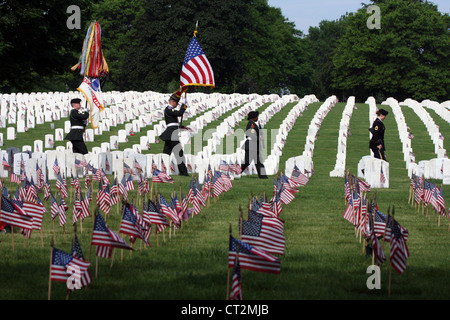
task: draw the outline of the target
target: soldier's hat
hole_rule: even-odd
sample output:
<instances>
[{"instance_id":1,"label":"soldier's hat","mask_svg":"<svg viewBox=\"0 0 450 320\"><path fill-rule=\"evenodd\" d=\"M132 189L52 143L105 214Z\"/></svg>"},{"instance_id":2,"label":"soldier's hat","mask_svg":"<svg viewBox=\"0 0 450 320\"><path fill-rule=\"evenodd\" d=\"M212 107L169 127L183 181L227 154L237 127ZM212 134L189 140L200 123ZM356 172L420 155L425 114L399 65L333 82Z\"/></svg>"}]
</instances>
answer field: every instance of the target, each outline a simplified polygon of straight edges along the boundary
<instances>
[{"instance_id":1,"label":"soldier's hat","mask_svg":"<svg viewBox=\"0 0 450 320\"><path fill-rule=\"evenodd\" d=\"M173 100L177 102L178 103L180 99L179 95L178 97L175 93L171 95L169 100Z\"/></svg>"},{"instance_id":2,"label":"soldier's hat","mask_svg":"<svg viewBox=\"0 0 450 320\"><path fill-rule=\"evenodd\" d=\"M249 112L247 119L248 120L255 118L257 118L259 114L259 111L253 111Z\"/></svg>"},{"instance_id":3,"label":"soldier's hat","mask_svg":"<svg viewBox=\"0 0 450 320\"><path fill-rule=\"evenodd\" d=\"M379 109L379 112L378 110L379 114L386 116L388 113L389 112L383 109Z\"/></svg>"},{"instance_id":4,"label":"soldier's hat","mask_svg":"<svg viewBox=\"0 0 450 320\"><path fill-rule=\"evenodd\" d=\"M78 98L74 98L70 101L71 105L73 103L80 103L81 101L82 100Z\"/></svg>"}]
</instances>

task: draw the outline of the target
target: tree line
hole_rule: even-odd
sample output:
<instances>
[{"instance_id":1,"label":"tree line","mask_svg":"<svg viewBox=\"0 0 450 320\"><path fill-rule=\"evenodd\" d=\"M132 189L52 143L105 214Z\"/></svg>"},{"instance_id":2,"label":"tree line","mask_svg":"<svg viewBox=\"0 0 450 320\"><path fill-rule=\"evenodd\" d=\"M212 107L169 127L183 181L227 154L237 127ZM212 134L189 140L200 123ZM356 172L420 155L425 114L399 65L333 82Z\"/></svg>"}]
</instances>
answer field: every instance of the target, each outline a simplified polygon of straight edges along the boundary
<instances>
[{"instance_id":1,"label":"tree line","mask_svg":"<svg viewBox=\"0 0 450 320\"><path fill-rule=\"evenodd\" d=\"M180 1L160 0L77 0L24 1L16 0L3 0L0 4L0 92L66 91L76 89L83 79L77 71L70 71L70 67L77 63L87 29L91 21L98 21L102 30L102 47L110 72L104 81L103 91L141 91L174 92L179 86L179 77L185 53L198 21L198 39L213 68L216 82L216 88L194 88L208 92L269 94L295 93L300 96L314 93L321 101L334 94L343 100L352 95L361 101L373 95L378 101L391 96L399 100L407 98L443 101L450 99L450 19L448 14L441 13L433 3L421 0L384 0L363 4L357 12L347 13L333 21L323 21L316 27L310 27L307 35L296 29L295 24L284 17L280 9L269 6L267 0L184 0ZM66 24L70 14L66 10L71 4L80 7L81 29L69 29ZM372 14L366 10L373 3L380 8L380 28L368 28L367 21Z\"/></svg>"}]
</instances>

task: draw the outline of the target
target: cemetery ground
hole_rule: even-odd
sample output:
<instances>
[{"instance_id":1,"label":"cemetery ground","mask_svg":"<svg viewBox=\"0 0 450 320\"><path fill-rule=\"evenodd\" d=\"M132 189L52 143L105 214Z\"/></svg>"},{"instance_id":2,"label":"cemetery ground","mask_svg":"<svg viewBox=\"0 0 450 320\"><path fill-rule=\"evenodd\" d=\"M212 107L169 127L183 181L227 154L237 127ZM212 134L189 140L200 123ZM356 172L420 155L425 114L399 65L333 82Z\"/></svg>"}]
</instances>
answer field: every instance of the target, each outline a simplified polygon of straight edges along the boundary
<instances>
[{"instance_id":1,"label":"cemetery ground","mask_svg":"<svg viewBox=\"0 0 450 320\"><path fill-rule=\"evenodd\" d=\"M373 260L364 253L364 244L355 232L354 227L342 217L346 206L344 198L344 178L330 178L336 159L339 124L346 103L337 103L325 118L319 131L313 156L314 174L306 185L295 194L296 199L284 207L279 217L285 221L286 251L280 258L282 272L278 275L242 270L242 287L244 300L334 300L338 299L373 300L397 299L402 300L444 300L450 298L449 252L450 238L449 220L425 208L424 212L408 202L410 181L407 173L394 116L385 119L387 154L390 166L390 189L371 189L369 197L376 195L379 210L384 213L395 206L395 219L409 231L408 246L410 254L405 272L401 275L392 270L391 293L388 298L389 264L389 243L383 244L387 259L381 267L381 289L368 289L366 282L369 276L366 272ZM184 222L180 230L156 234L154 229L150 237L151 248L138 241L133 245L134 251L116 249L114 259L95 258L95 247L89 248L93 222L92 215L76 225L76 232L85 258L91 262L92 284L70 294L69 300L226 300L228 273L227 263L230 228L233 236L238 237L239 206L245 216L250 196L265 193L271 198L274 175L263 181L253 175L234 179L232 189L213 200L197 215ZM68 202L67 223L64 228L51 221L50 214L44 214L42 233L33 231L30 239L25 239L17 230L14 235L14 251L11 233L0 233L0 299L5 300L46 300L49 288L50 246L55 231L54 247L69 253L74 230L71 221L72 203ZM369 110L367 104L357 104L350 122L350 134L347 146L347 169L356 175L358 161L369 152L368 146ZM290 131L280 161L281 171L286 160L303 152L308 126L321 102L310 104ZM422 122L413 111L403 107L404 115L415 136L413 143L417 161L435 158L431 141ZM5 141L4 147L31 144L37 137L42 136L51 128L48 123L18 135L17 141ZM158 191L167 198L174 191L187 193L191 177L174 176L175 184L157 184ZM51 282L51 300L66 300L66 283ZM112 230L118 231L121 219L120 210L114 206L105 221ZM266 129L277 128L294 103L283 108L267 125ZM430 111L445 137L444 145L449 149L450 132L448 124ZM108 140L110 132L95 138L95 143L88 143L88 148ZM442 185L447 206L449 202L450 186ZM162 144L156 144L147 152L156 153L162 152ZM13 194L15 189L5 178L3 182ZM129 146L139 139L139 134L129 138ZM135 193L134 198L140 209L143 202ZM92 189L96 198L96 183ZM45 204L50 213L49 202ZM382 105L389 111L389 106Z\"/></svg>"}]
</instances>

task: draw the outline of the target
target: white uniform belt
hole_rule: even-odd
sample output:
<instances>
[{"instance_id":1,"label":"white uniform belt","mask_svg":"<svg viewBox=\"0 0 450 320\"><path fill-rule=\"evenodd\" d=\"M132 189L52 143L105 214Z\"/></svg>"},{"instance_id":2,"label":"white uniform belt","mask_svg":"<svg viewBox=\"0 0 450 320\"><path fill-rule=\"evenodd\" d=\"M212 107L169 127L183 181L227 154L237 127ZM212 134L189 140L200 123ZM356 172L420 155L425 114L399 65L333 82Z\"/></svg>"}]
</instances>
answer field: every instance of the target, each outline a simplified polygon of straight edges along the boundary
<instances>
[{"instance_id":1,"label":"white uniform belt","mask_svg":"<svg viewBox=\"0 0 450 320\"><path fill-rule=\"evenodd\" d=\"M167 127L172 126L177 126L178 128L179 124L177 123L171 123L167 124Z\"/></svg>"},{"instance_id":2,"label":"white uniform belt","mask_svg":"<svg viewBox=\"0 0 450 320\"><path fill-rule=\"evenodd\" d=\"M84 127L82 126L72 126L71 129L84 129Z\"/></svg>"}]
</instances>

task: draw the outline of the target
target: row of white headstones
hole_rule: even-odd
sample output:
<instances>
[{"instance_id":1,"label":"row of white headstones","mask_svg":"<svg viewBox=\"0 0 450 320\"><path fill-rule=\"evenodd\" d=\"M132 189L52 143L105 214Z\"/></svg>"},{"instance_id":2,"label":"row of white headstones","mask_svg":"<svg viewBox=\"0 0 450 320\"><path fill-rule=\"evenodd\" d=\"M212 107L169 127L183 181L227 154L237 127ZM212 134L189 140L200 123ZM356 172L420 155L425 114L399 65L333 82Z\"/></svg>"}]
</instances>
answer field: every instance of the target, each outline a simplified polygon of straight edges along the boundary
<instances>
[{"instance_id":1,"label":"row of white headstones","mask_svg":"<svg viewBox=\"0 0 450 320\"><path fill-rule=\"evenodd\" d=\"M34 146L22 146L22 152L14 153L13 168L15 173L20 173L20 164L24 162L28 178L35 177L36 166L42 168L51 181L57 177L51 169L56 160L65 177L85 174L83 170L75 167L75 159L84 160L97 168L103 169L107 174L113 173L120 178L123 174L123 162L133 168L136 159L144 170L155 162L160 168L163 161L167 167L174 158L163 154L142 154L165 128L162 111L167 103L167 96L156 93L133 93L110 93L104 95L105 101L111 105L102 115L99 128L86 130L86 141L92 141L95 135L108 131L111 126L125 123L125 130L119 130L119 136L111 136L111 143L102 143L101 147L94 147L85 157L72 153L69 141L65 147L55 147L51 143L43 145L43 140L36 140ZM213 94L209 95L193 94L190 98L189 108L182 120L187 121L192 116L203 113L188 125L194 130L183 134L189 134L188 139L211 121L238 105L244 105L220 124L202 151L195 155L186 155L189 161L201 172L206 162L217 168L222 160L234 161L241 164L243 157L243 150L238 146L234 154L215 154L217 146L224 137L230 134L236 124L247 116L249 111L256 110L266 102L273 102L260 116L261 123L265 123L277 112L289 102L299 101L279 128L269 156L266 160L268 171L275 172L278 168L279 158L288 132L292 125L292 119L296 119L308 104L317 100L314 95L307 96L300 100L294 95L288 95L281 98L276 95L267 96L234 94L230 95ZM1 109L3 125L16 123L18 132L26 131L27 123L32 128L37 125L67 117L70 108L69 103L70 99L77 96L76 92L69 93L17 94L1 95ZM126 142L126 137L133 132L138 132L154 122L153 129L147 131L147 135L141 137L141 144L121 151L114 149L120 142ZM66 120L64 129L59 128L55 129L55 140L63 140L63 136L70 131L70 122ZM8 139L16 139L14 128L10 126L7 130ZM2 177L8 177L8 171L2 166ZM2 150L2 156L9 161L7 150ZM53 135L46 135L44 141L53 141ZM196 159L209 159L200 164ZM256 173L254 166L251 173ZM177 170L176 165L174 175Z\"/></svg>"}]
</instances>

